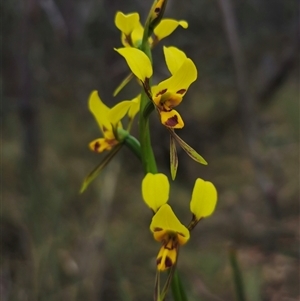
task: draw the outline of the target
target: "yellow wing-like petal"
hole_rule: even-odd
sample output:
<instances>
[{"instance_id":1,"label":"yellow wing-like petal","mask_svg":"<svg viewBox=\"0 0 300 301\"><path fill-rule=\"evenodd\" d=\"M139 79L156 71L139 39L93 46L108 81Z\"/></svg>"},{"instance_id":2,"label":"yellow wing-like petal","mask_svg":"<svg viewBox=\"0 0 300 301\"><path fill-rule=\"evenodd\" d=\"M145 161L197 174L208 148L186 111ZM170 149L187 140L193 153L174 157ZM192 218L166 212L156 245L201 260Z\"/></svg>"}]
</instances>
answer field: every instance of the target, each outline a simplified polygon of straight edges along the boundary
<instances>
[{"instance_id":1,"label":"yellow wing-like petal","mask_svg":"<svg viewBox=\"0 0 300 301\"><path fill-rule=\"evenodd\" d=\"M93 91L90 95L88 102L88 105L89 109L94 116L103 134L106 130L112 131L111 123L109 119L109 115L110 109L103 103L98 94L98 91Z\"/></svg>"},{"instance_id":2,"label":"yellow wing-like petal","mask_svg":"<svg viewBox=\"0 0 300 301\"><path fill-rule=\"evenodd\" d=\"M128 112L131 106L132 106L132 102L129 100L124 100L126 101L122 101L117 104L112 108L111 109L109 115L109 119L113 125L117 125L121 120Z\"/></svg>"},{"instance_id":3,"label":"yellow wing-like petal","mask_svg":"<svg viewBox=\"0 0 300 301\"><path fill-rule=\"evenodd\" d=\"M176 93L177 93L183 96L186 92L190 85L196 80L197 76L197 70L195 65L191 59L188 58L184 60L184 61L178 70L169 78L160 83L156 86L154 91L153 92L154 95L159 92L162 91L170 91Z\"/></svg>"},{"instance_id":4,"label":"yellow wing-like petal","mask_svg":"<svg viewBox=\"0 0 300 301\"><path fill-rule=\"evenodd\" d=\"M132 103L131 107L129 108L128 115L130 119L133 119L138 112L139 112L140 108L140 95L139 95L131 101Z\"/></svg>"},{"instance_id":5,"label":"yellow wing-like petal","mask_svg":"<svg viewBox=\"0 0 300 301\"><path fill-rule=\"evenodd\" d=\"M154 32L154 33L158 40L160 40L168 36L173 33L174 30L179 26L183 27L185 30L188 26L188 24L186 21L182 20L178 21L173 19L164 19L155 27Z\"/></svg>"},{"instance_id":6,"label":"yellow wing-like petal","mask_svg":"<svg viewBox=\"0 0 300 301\"><path fill-rule=\"evenodd\" d=\"M145 53L138 49L134 48L118 48L120 49L115 49L118 53L124 57L129 67L134 75L143 82L145 82L145 79L151 77L153 72L151 62L149 58Z\"/></svg>"},{"instance_id":7,"label":"yellow wing-like petal","mask_svg":"<svg viewBox=\"0 0 300 301\"><path fill-rule=\"evenodd\" d=\"M116 14L115 19L115 24L118 29L123 33L126 35L130 35L131 33L134 29L140 23L139 20L140 18L138 13L124 14L122 12L118 11Z\"/></svg>"},{"instance_id":8,"label":"yellow wing-like petal","mask_svg":"<svg viewBox=\"0 0 300 301\"><path fill-rule=\"evenodd\" d=\"M167 176L161 173L156 174L148 173L147 173L142 182L142 195L145 202L151 209L155 212L164 204L168 201L169 195L169 182Z\"/></svg>"},{"instance_id":9,"label":"yellow wing-like petal","mask_svg":"<svg viewBox=\"0 0 300 301\"><path fill-rule=\"evenodd\" d=\"M215 187L211 182L198 178L195 183L190 204L190 209L192 213L196 216L197 220L199 220L210 215L214 212L217 200L217 191Z\"/></svg>"},{"instance_id":10,"label":"yellow wing-like petal","mask_svg":"<svg viewBox=\"0 0 300 301\"><path fill-rule=\"evenodd\" d=\"M167 47L163 46L164 54L167 66L169 70L172 75L180 68L183 63L187 58L185 53L177 48L175 47Z\"/></svg>"}]
</instances>

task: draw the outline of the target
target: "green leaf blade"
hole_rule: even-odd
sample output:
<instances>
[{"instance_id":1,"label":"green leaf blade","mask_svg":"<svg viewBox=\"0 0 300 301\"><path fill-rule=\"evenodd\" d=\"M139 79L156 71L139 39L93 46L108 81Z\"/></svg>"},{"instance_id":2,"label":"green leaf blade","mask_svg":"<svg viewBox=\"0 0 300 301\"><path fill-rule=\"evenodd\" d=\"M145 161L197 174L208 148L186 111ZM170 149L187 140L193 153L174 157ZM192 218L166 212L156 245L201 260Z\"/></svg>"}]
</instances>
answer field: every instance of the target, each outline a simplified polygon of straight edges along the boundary
<instances>
[{"instance_id":1,"label":"green leaf blade","mask_svg":"<svg viewBox=\"0 0 300 301\"><path fill-rule=\"evenodd\" d=\"M122 145L123 144L118 144L120 145L115 146L104 158L85 178L81 186L80 190L80 194L84 192L91 183L101 172L108 164L118 152L121 149Z\"/></svg>"}]
</instances>

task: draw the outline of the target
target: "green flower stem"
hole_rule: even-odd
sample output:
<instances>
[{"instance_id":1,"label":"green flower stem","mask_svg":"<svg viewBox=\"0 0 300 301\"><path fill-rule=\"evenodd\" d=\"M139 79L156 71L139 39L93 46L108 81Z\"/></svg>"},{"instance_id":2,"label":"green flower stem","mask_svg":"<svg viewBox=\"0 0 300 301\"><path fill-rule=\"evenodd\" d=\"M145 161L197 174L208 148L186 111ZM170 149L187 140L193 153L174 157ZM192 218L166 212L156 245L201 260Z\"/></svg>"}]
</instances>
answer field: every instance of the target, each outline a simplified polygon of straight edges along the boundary
<instances>
[{"instance_id":1,"label":"green flower stem","mask_svg":"<svg viewBox=\"0 0 300 301\"><path fill-rule=\"evenodd\" d=\"M141 160L141 147L139 141L134 137L130 135L129 135L124 139L124 143L137 157L137 158Z\"/></svg>"},{"instance_id":2,"label":"green flower stem","mask_svg":"<svg viewBox=\"0 0 300 301\"><path fill-rule=\"evenodd\" d=\"M142 89L141 98L140 108L139 129L139 135L141 147L141 154L144 171L145 173L149 172L153 173L157 173L157 169L156 162L153 151L151 143L150 133L149 126L149 116L148 114L145 116L144 112L147 107L149 102L151 101L148 96L146 92ZM149 34L150 16L154 8L157 1L155 0L151 9L145 25L143 39L141 49L149 58L152 63L152 55L150 46L148 40ZM149 78L149 83L151 80Z\"/></svg>"},{"instance_id":3,"label":"green flower stem","mask_svg":"<svg viewBox=\"0 0 300 301\"><path fill-rule=\"evenodd\" d=\"M157 168L155 159L151 144L150 134L149 127L149 115L154 110L150 108L149 103L151 100L143 88L141 95L140 113L139 126L140 135L141 151L141 155L144 169L145 173L149 172L153 173L157 173ZM187 301L186 295L175 266L172 271L168 278L166 285L164 289L163 296L160 295L160 283L159 272L157 272L155 284L155 300L164 300L171 281L173 296L175 301ZM140 48L149 58L152 64L152 55L150 46L148 40L154 29L159 23L162 18L167 2L167 0L162 4L161 10L157 17L153 19L153 14L157 4L161 0L154 0L152 7L150 11L144 27L144 33L141 47ZM149 79L149 84L149 88L151 85L151 79Z\"/></svg>"},{"instance_id":4,"label":"green flower stem","mask_svg":"<svg viewBox=\"0 0 300 301\"><path fill-rule=\"evenodd\" d=\"M157 173L157 169L156 162L153 151L152 147L151 142L149 127L149 120L148 116L144 116L143 112L149 101L147 94L143 91L142 90L141 97L140 111L139 128L139 135L141 147L141 155L144 171L146 173L150 172L151 173Z\"/></svg>"}]
</instances>

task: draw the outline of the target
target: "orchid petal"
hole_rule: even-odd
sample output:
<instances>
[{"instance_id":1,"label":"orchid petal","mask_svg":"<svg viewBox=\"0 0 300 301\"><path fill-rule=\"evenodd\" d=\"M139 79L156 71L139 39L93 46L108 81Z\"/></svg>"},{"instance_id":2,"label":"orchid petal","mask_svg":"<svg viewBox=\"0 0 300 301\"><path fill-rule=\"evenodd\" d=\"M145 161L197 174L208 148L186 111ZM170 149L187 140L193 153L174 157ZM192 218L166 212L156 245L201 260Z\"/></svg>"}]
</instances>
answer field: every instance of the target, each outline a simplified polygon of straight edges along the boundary
<instances>
[{"instance_id":1,"label":"orchid petal","mask_svg":"<svg viewBox=\"0 0 300 301\"><path fill-rule=\"evenodd\" d=\"M155 27L154 32L154 33L158 40L160 40L168 36L173 33L174 30L179 26L183 27L185 30L188 26L188 24L186 21L182 20L178 21L173 19L164 19Z\"/></svg>"},{"instance_id":2,"label":"orchid petal","mask_svg":"<svg viewBox=\"0 0 300 301\"><path fill-rule=\"evenodd\" d=\"M187 58L177 70L171 77L163 81L157 85L155 90L153 93L155 94L165 90L174 92L179 94L183 96L186 92L190 85L196 80L197 76L197 70L195 65L191 59Z\"/></svg>"},{"instance_id":3,"label":"orchid petal","mask_svg":"<svg viewBox=\"0 0 300 301\"><path fill-rule=\"evenodd\" d=\"M130 35L136 26L138 26L140 18L138 13L134 13L128 14L126 15L119 11L116 13L115 20L115 24L118 29L123 33L126 35Z\"/></svg>"},{"instance_id":4,"label":"orchid petal","mask_svg":"<svg viewBox=\"0 0 300 301\"><path fill-rule=\"evenodd\" d=\"M120 49L115 49L118 53L124 57L129 67L134 75L143 82L145 82L145 79L151 77L153 72L151 62L149 58L145 53L138 49L134 48L118 48Z\"/></svg>"},{"instance_id":5,"label":"orchid petal","mask_svg":"<svg viewBox=\"0 0 300 301\"><path fill-rule=\"evenodd\" d=\"M103 134L107 130L111 131L112 129L111 123L108 117L110 110L101 100L98 94L98 91L93 91L90 95L88 102L89 109L94 116Z\"/></svg>"},{"instance_id":6,"label":"orchid petal","mask_svg":"<svg viewBox=\"0 0 300 301\"><path fill-rule=\"evenodd\" d=\"M164 239L165 235L160 235L160 233L166 234L166 232L172 232L177 234L179 243L183 244L187 242L190 236L189 230L180 222L174 213L172 209L168 204L163 204L159 209L153 217L150 225L150 229L153 233L156 240L160 241Z\"/></svg>"},{"instance_id":7,"label":"orchid petal","mask_svg":"<svg viewBox=\"0 0 300 301\"><path fill-rule=\"evenodd\" d=\"M172 180L174 180L176 177L176 175L178 167L178 159L176 146L174 137L170 135L170 167Z\"/></svg>"},{"instance_id":8,"label":"orchid petal","mask_svg":"<svg viewBox=\"0 0 300 301\"><path fill-rule=\"evenodd\" d=\"M206 160L199 154L189 145L176 134L174 130L170 129L169 130L171 135L174 137L177 142L188 155L195 161L204 165L206 165L208 164Z\"/></svg>"},{"instance_id":9,"label":"orchid petal","mask_svg":"<svg viewBox=\"0 0 300 301\"><path fill-rule=\"evenodd\" d=\"M147 173L142 182L142 192L143 198L146 204L155 212L164 204L168 201L169 195L169 183L168 179L164 174L160 173L157 174Z\"/></svg>"},{"instance_id":10,"label":"orchid petal","mask_svg":"<svg viewBox=\"0 0 300 301\"><path fill-rule=\"evenodd\" d=\"M195 183L190 204L190 209L197 219L198 220L205 217L210 216L214 211L216 206L217 198L217 191L215 187L211 182L198 178Z\"/></svg>"},{"instance_id":11,"label":"orchid petal","mask_svg":"<svg viewBox=\"0 0 300 301\"><path fill-rule=\"evenodd\" d=\"M133 119L138 112L139 112L140 108L140 98L141 100L140 94L139 96L135 98L131 101L132 103L131 107L129 109L128 113L128 117L131 119Z\"/></svg>"},{"instance_id":12,"label":"orchid petal","mask_svg":"<svg viewBox=\"0 0 300 301\"><path fill-rule=\"evenodd\" d=\"M179 113L175 110L170 110L172 111L161 111L159 112L161 117L161 123L167 127L170 128L176 129L180 129L184 127L184 123Z\"/></svg>"},{"instance_id":13,"label":"orchid petal","mask_svg":"<svg viewBox=\"0 0 300 301\"><path fill-rule=\"evenodd\" d=\"M109 119L113 125L115 125L119 123L121 119L125 116L132 105L132 102L129 100L124 100L126 101L122 101L117 104L112 108L111 109L109 113Z\"/></svg>"},{"instance_id":14,"label":"orchid petal","mask_svg":"<svg viewBox=\"0 0 300 301\"><path fill-rule=\"evenodd\" d=\"M180 68L183 63L187 58L185 53L177 48L175 47L165 47L164 45L163 49L166 62L167 66L169 70L172 75Z\"/></svg>"}]
</instances>

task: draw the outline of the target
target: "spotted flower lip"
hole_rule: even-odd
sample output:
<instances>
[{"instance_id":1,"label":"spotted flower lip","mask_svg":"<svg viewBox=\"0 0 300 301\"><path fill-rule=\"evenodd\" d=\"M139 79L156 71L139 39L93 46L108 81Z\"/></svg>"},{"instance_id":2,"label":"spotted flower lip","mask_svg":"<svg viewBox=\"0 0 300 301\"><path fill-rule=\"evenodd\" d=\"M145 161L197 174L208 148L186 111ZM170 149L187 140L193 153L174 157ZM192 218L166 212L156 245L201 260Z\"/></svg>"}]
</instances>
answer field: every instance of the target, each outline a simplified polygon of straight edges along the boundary
<instances>
[{"instance_id":1,"label":"spotted flower lip","mask_svg":"<svg viewBox=\"0 0 300 301\"><path fill-rule=\"evenodd\" d=\"M119 144L119 140L115 133L116 133L117 129L122 129L121 119L127 114L131 121L138 112L140 98L138 97L132 100L126 100L119 103L112 108L108 108L102 101L99 96L97 91L93 91L90 96L88 103L89 109L94 116L103 135L103 138L98 138L89 143L89 148L95 152L100 153L106 150L108 151L118 144Z\"/></svg>"},{"instance_id":2,"label":"spotted flower lip","mask_svg":"<svg viewBox=\"0 0 300 301\"><path fill-rule=\"evenodd\" d=\"M167 204L163 204L156 213L153 217L150 227L155 239L160 242L164 240L166 235L173 236L177 236L179 245L183 245L189 240L190 236L189 230L180 222L174 213L170 205Z\"/></svg>"}]
</instances>

